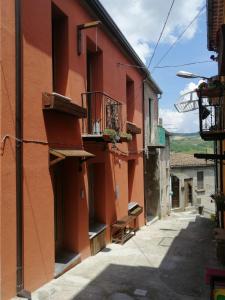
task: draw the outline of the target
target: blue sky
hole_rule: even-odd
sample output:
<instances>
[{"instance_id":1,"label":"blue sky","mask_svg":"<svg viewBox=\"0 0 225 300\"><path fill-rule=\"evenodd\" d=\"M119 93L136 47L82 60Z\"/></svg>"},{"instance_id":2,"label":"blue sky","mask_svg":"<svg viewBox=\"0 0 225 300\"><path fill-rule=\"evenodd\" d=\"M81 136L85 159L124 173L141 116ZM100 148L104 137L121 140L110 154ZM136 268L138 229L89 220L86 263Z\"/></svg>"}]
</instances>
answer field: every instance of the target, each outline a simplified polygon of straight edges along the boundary
<instances>
[{"instance_id":1,"label":"blue sky","mask_svg":"<svg viewBox=\"0 0 225 300\"><path fill-rule=\"evenodd\" d=\"M213 62L173 68L156 69L152 72L153 68L170 46L198 13L205 4L205 0L176 0L173 7L172 11L161 42L158 47L150 68L153 77L163 91L163 95L160 101L160 113L163 118L164 125L168 130L180 132L190 132L198 131L198 118L197 111L190 113L181 114L175 111L174 105L183 91L187 91L195 88L195 84L198 84L199 79L183 79L176 76L176 72L183 70L206 76L211 76L217 74L217 64ZM116 0L100 0L108 11L136 51L145 63L148 63L172 1L158 0L123 0L123 2ZM207 51L207 32L206 11L204 11L162 62L160 66L171 65L177 65L192 62L210 60L210 56L215 53Z\"/></svg>"}]
</instances>

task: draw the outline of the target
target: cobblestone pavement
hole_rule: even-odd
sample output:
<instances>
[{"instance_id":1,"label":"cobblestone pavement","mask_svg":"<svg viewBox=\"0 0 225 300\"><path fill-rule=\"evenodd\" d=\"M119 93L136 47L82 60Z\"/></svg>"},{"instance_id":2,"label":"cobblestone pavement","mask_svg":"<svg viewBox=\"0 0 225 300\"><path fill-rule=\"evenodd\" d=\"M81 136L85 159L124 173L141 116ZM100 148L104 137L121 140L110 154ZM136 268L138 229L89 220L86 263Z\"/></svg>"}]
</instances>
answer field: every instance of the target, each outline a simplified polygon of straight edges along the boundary
<instances>
[{"instance_id":1,"label":"cobblestone pavement","mask_svg":"<svg viewBox=\"0 0 225 300\"><path fill-rule=\"evenodd\" d=\"M94 256L89 258L62 276L52 281L32 294L32 300L103 300L107 299L112 300L144 300L149 299L156 300L180 300L209 299L209 290L204 281L204 274L206 266L218 266L215 257L215 246L212 234L213 225L210 220L196 214L192 211L173 214L167 218L159 221L149 226L145 226L138 231L135 236L124 245L110 244L101 252Z\"/></svg>"}]
</instances>

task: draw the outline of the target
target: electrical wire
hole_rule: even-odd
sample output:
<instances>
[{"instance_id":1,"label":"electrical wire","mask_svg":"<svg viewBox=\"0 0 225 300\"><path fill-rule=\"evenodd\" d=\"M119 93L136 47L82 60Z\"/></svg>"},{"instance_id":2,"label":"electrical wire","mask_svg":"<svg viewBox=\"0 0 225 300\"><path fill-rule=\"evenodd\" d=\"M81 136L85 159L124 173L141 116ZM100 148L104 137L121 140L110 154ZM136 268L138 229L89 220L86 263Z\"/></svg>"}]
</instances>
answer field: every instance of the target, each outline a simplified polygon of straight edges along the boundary
<instances>
[{"instance_id":1,"label":"electrical wire","mask_svg":"<svg viewBox=\"0 0 225 300\"><path fill-rule=\"evenodd\" d=\"M204 5L200 10L198 13L192 20L188 25L177 38L173 44L172 42L172 44L162 57L160 59L153 69L152 73L156 68L157 68L164 59L174 47L183 36L186 32L197 19L205 9L206 7L206 5Z\"/></svg>"},{"instance_id":2,"label":"electrical wire","mask_svg":"<svg viewBox=\"0 0 225 300\"><path fill-rule=\"evenodd\" d=\"M168 68L172 68L185 66L198 64L209 63L213 63L213 61L209 60L205 61L192 62L178 65L170 65L160 66L154 67L158 69Z\"/></svg>"},{"instance_id":3,"label":"electrical wire","mask_svg":"<svg viewBox=\"0 0 225 300\"><path fill-rule=\"evenodd\" d=\"M1 146L0 148L3 155L5 144L8 139L12 139L16 141L21 143L30 144L49 145L49 146L51 145L55 147L60 147L65 148L67 147L72 148L75 150L81 150L80 147L80 145L67 144L58 142L57 141L53 142L54 141L48 141L32 139L20 139L12 135L8 134L5 134L0 141Z\"/></svg>"},{"instance_id":4,"label":"electrical wire","mask_svg":"<svg viewBox=\"0 0 225 300\"><path fill-rule=\"evenodd\" d=\"M150 59L149 63L147 67L147 69L149 68L155 55L156 51L157 48L164 32L166 26L170 15L175 2L175 0L172 0L171 6L170 7L165 21L162 29L159 36L158 40L156 44L152 55Z\"/></svg>"}]
</instances>

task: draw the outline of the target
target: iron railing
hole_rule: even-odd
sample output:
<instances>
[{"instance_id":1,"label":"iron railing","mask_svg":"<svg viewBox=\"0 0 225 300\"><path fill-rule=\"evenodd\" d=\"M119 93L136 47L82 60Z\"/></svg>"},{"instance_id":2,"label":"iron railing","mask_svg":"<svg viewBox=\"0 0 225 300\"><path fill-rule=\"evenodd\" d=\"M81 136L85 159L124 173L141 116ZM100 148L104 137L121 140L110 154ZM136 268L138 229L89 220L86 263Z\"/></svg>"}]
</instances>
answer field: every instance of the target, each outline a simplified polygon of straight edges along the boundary
<instances>
[{"instance_id":1,"label":"iron railing","mask_svg":"<svg viewBox=\"0 0 225 300\"><path fill-rule=\"evenodd\" d=\"M216 96L216 97L201 95L200 93L199 98L199 119L200 133L201 137L205 140L219 140L224 139L225 135L225 125L224 110L223 106L224 100L224 96Z\"/></svg>"},{"instance_id":2,"label":"iron railing","mask_svg":"<svg viewBox=\"0 0 225 300\"><path fill-rule=\"evenodd\" d=\"M122 131L122 104L105 93L98 91L93 92L87 92L81 94L82 98L82 106L87 109L87 118L83 119L82 130L82 134L98 135L104 133L105 129L110 129L114 130L118 132Z\"/></svg>"}]
</instances>

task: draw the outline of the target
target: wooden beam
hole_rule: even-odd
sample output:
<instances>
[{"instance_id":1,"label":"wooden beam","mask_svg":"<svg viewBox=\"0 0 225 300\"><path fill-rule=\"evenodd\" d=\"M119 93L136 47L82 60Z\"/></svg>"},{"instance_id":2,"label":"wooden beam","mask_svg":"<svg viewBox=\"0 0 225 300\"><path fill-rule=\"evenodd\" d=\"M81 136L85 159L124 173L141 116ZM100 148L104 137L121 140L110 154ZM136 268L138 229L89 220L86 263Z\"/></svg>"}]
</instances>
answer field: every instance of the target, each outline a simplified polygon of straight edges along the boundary
<instances>
[{"instance_id":1,"label":"wooden beam","mask_svg":"<svg viewBox=\"0 0 225 300\"><path fill-rule=\"evenodd\" d=\"M214 154L200 153L196 153L195 152L194 157L199 159L214 160L225 160L225 154Z\"/></svg>"},{"instance_id":2,"label":"wooden beam","mask_svg":"<svg viewBox=\"0 0 225 300\"><path fill-rule=\"evenodd\" d=\"M127 132L133 134L141 134L141 128L140 128L135 124L131 122L128 122L127 120L126 124L127 128Z\"/></svg>"},{"instance_id":3,"label":"wooden beam","mask_svg":"<svg viewBox=\"0 0 225 300\"><path fill-rule=\"evenodd\" d=\"M42 106L44 111L55 111L75 116L77 118L86 118L87 116L87 110L84 108L72 102L71 99L59 94L53 93L43 93L42 100Z\"/></svg>"}]
</instances>

